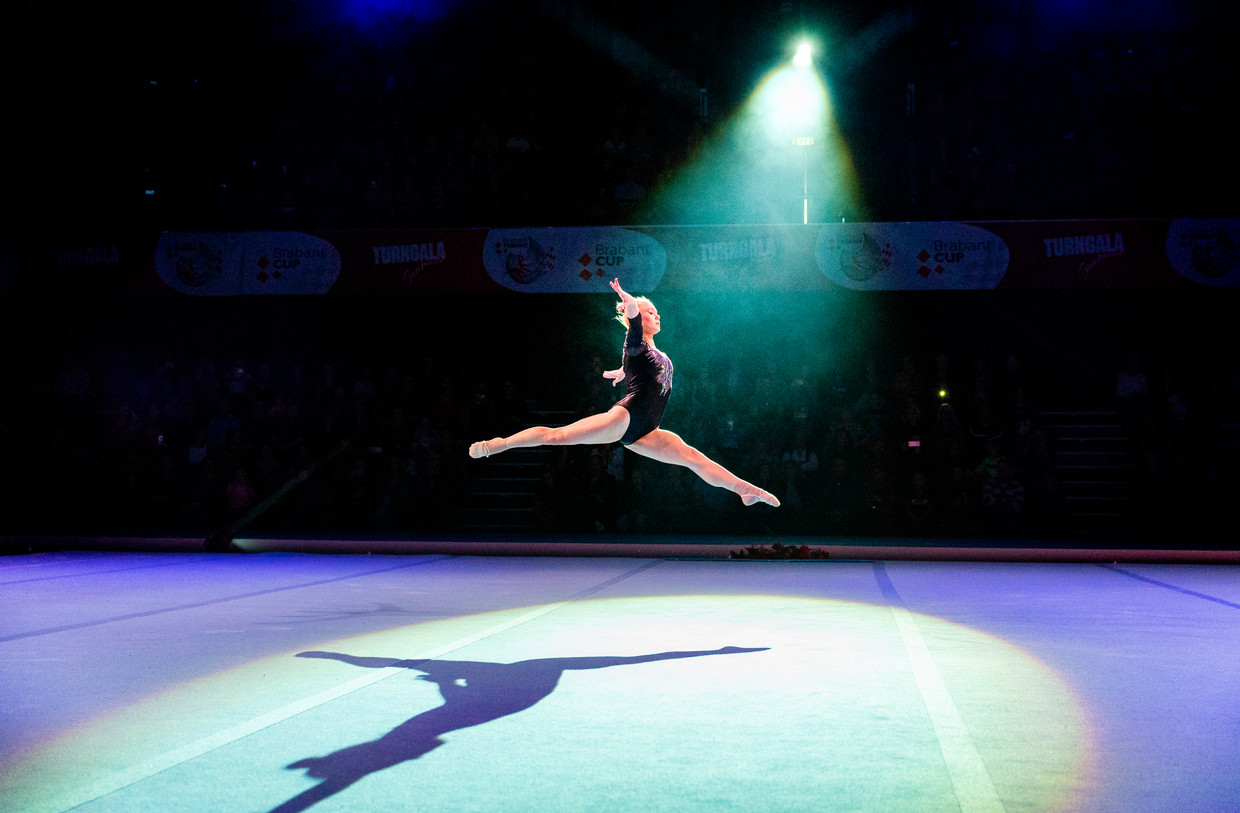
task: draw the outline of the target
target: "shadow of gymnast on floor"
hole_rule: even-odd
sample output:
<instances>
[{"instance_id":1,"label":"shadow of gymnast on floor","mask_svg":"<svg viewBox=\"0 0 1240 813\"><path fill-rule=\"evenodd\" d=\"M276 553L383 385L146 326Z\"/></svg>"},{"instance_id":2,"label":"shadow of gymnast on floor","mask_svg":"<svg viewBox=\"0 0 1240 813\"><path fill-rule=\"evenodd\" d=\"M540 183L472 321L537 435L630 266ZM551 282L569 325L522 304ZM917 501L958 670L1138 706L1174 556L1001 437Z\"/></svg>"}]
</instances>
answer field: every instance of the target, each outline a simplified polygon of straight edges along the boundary
<instances>
[{"instance_id":1,"label":"shadow of gymnast on floor","mask_svg":"<svg viewBox=\"0 0 1240 813\"><path fill-rule=\"evenodd\" d=\"M717 650L668 652L634 656L611 656L532 659L509 664L487 662L432 660L417 661L372 657L358 657L337 653L314 651L299 653L297 657L330 659L365 668L408 668L425 673L419 678L436 683L445 703L408 720L376 740L345 747L325 756L307 758L289 765L289 769L306 769L307 775L323 781L273 809L272 813L289 813L303 810L338 793L365 776L422 756L444 743L440 736L448 732L476 726L529 708L551 694L565 670L582 670L712 655L760 652L768 648L725 647Z\"/></svg>"}]
</instances>

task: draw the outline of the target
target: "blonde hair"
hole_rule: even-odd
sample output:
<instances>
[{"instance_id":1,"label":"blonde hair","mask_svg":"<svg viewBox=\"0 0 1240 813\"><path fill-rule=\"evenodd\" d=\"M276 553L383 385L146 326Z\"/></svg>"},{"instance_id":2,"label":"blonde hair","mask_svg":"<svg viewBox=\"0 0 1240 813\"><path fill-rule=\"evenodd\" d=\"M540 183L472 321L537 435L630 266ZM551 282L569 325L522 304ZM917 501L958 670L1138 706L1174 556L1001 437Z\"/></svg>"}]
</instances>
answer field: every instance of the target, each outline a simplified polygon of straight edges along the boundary
<instances>
[{"instance_id":1,"label":"blonde hair","mask_svg":"<svg viewBox=\"0 0 1240 813\"><path fill-rule=\"evenodd\" d=\"M617 315L616 320L623 324L627 331L629 325L629 321L625 314L625 303L622 301L616 304ZM634 301L638 303L640 309L644 304L653 306L653 302L648 298L644 296L633 297Z\"/></svg>"}]
</instances>

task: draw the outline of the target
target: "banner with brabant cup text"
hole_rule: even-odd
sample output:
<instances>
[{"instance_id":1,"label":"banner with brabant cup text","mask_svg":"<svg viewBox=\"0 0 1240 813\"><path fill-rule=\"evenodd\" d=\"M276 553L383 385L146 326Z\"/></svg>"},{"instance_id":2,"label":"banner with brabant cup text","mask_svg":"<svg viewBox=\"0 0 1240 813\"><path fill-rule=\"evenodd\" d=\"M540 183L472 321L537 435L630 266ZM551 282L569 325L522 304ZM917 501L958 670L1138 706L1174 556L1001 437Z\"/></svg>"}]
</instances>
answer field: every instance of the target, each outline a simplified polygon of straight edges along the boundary
<instances>
[{"instance_id":1,"label":"banner with brabant cup text","mask_svg":"<svg viewBox=\"0 0 1240 813\"><path fill-rule=\"evenodd\" d=\"M175 232L82 237L59 235L2 244L4 294L67 295L173 294L195 296L308 295L395 295L441 293L608 293L608 280L617 277L635 293L662 290L810 291L837 288L874 292L1048 289L1149 289L1240 286L1240 219L1181 219L1139 220L857 223L794 225L638 226L465 229L399 229L332 231Z\"/></svg>"}]
</instances>

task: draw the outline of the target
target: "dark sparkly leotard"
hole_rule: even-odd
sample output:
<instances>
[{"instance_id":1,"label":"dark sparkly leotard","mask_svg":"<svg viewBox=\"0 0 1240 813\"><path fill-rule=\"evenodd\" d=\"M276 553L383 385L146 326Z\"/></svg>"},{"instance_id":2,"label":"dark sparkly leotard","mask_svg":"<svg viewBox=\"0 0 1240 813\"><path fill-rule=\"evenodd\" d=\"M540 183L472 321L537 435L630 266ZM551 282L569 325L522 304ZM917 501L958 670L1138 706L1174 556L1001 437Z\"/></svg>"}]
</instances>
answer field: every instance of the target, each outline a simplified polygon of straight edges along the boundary
<instances>
[{"instance_id":1,"label":"dark sparkly leotard","mask_svg":"<svg viewBox=\"0 0 1240 813\"><path fill-rule=\"evenodd\" d=\"M622 364L627 384L627 393L617 404L625 408L630 414L629 426L621 440L622 444L629 445L658 427L670 395L672 384L673 365L669 357L646 342L642 330L642 318L640 312L630 320L624 345Z\"/></svg>"}]
</instances>

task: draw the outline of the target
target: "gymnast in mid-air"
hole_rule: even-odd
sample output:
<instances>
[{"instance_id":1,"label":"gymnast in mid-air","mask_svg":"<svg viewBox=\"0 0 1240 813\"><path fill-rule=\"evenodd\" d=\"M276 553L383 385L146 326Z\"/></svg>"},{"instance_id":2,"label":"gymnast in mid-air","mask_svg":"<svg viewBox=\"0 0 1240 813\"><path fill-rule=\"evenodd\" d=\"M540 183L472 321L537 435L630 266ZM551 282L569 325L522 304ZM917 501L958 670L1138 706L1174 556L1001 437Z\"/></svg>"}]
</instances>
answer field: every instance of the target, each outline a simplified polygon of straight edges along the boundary
<instances>
[{"instance_id":1,"label":"gymnast in mid-air","mask_svg":"<svg viewBox=\"0 0 1240 813\"><path fill-rule=\"evenodd\" d=\"M709 484L730 490L738 495L746 506L761 502L774 506L781 504L774 495L736 476L670 431L658 427L670 395L673 370L669 357L655 347L654 338L660 330L660 317L653 303L645 297L634 297L623 290L617 277L610 284L621 300L617 306L618 318L627 328L621 368L602 373L614 385L627 380L627 393L605 413L592 415L558 428L535 426L506 437L473 443L468 450L471 458L484 458L512 449L552 445L609 444L618 441L633 451L661 462L687 467Z\"/></svg>"}]
</instances>

